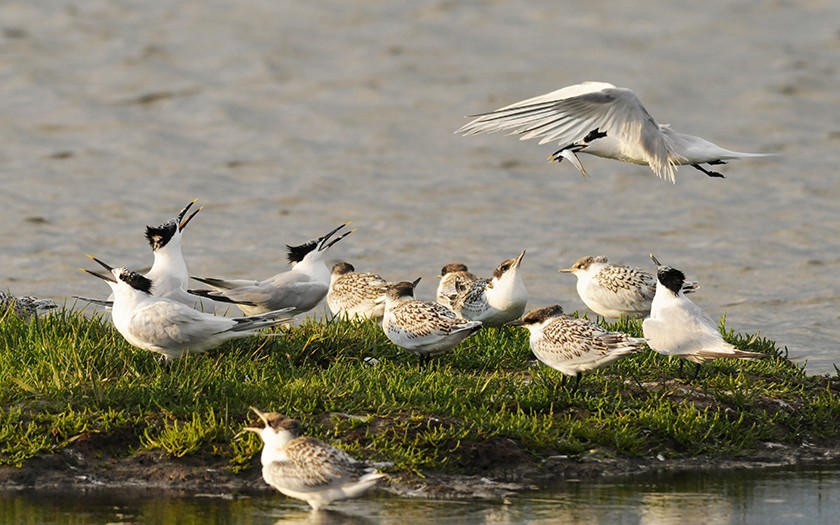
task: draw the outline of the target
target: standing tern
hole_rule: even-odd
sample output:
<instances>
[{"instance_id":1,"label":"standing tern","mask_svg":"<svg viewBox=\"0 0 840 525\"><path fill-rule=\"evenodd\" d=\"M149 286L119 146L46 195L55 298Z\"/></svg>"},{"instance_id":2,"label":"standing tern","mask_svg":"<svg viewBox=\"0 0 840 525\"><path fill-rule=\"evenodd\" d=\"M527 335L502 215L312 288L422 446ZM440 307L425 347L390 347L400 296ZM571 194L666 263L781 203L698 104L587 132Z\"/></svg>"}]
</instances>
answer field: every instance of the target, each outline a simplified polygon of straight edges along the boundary
<instances>
[{"instance_id":1,"label":"standing tern","mask_svg":"<svg viewBox=\"0 0 840 525\"><path fill-rule=\"evenodd\" d=\"M265 413L251 407L263 423L245 427L244 431L250 431L259 434L264 443L261 455L262 473L264 481L286 496L306 501L316 512L334 501L359 497L387 476L370 465L356 460L340 449L310 437L300 436L300 425L297 421L275 412Z\"/></svg>"},{"instance_id":2,"label":"standing tern","mask_svg":"<svg viewBox=\"0 0 840 525\"><path fill-rule=\"evenodd\" d=\"M288 246L288 260L293 268L262 281L248 280L229 280L193 277L196 280L211 286L214 290L190 290L191 293L217 300L236 304L248 316L291 307L291 317L308 311L315 307L328 293L332 273L323 259L328 249L355 230L351 229L334 238L331 237L349 223L344 223L323 236L298 246Z\"/></svg>"},{"instance_id":3,"label":"standing tern","mask_svg":"<svg viewBox=\"0 0 840 525\"><path fill-rule=\"evenodd\" d=\"M622 265L610 264L607 256L583 256L570 267L559 269L560 272L571 273L577 277L577 291L581 299L590 310L603 317L621 318L619 317L640 318L649 315L653 298L656 290L656 278L651 274L639 268ZM684 282L683 293L695 292L700 287L696 281Z\"/></svg>"},{"instance_id":4,"label":"standing tern","mask_svg":"<svg viewBox=\"0 0 840 525\"><path fill-rule=\"evenodd\" d=\"M612 332L588 320L565 316L561 305L551 305L531 312L519 320L508 324L512 326L523 326L531 332L529 342L532 351L540 361L563 374L563 383L567 376L576 376L575 391L578 386L582 372L604 367L624 356L641 351L645 340L641 338L635 338L621 332Z\"/></svg>"},{"instance_id":5,"label":"standing tern","mask_svg":"<svg viewBox=\"0 0 840 525\"><path fill-rule=\"evenodd\" d=\"M256 316L235 318L221 317L198 311L182 303L163 297L155 297L152 293L154 283L146 277L125 268L114 268L91 256L92 260L109 271L110 275L83 269L83 271L106 281L114 291L114 301L111 313L114 326L129 343L136 347L162 354L168 360L175 359L187 353L199 353L218 346L230 339L253 335L257 330L290 321L289 309L275 311Z\"/></svg>"},{"instance_id":6,"label":"standing tern","mask_svg":"<svg viewBox=\"0 0 840 525\"><path fill-rule=\"evenodd\" d=\"M189 275L182 251L182 241L183 231L189 222L204 208L200 207L187 217L187 213L197 200L193 200L184 207L175 218L169 220L158 226L146 226L145 236L153 252L154 260L152 267L144 276L155 283L153 295L171 299L201 311L211 313L215 311L217 305L214 301L188 293L187 288L189 281ZM80 297L75 297L89 302L110 307L114 297L113 292L105 301Z\"/></svg>"},{"instance_id":7,"label":"standing tern","mask_svg":"<svg viewBox=\"0 0 840 525\"><path fill-rule=\"evenodd\" d=\"M390 284L377 274L366 272L356 272L352 264L345 262L338 262L332 268L329 290L326 296L327 304L333 316L350 318L357 317L381 320L384 314L386 288Z\"/></svg>"},{"instance_id":8,"label":"standing tern","mask_svg":"<svg viewBox=\"0 0 840 525\"><path fill-rule=\"evenodd\" d=\"M386 295L385 309L382 327L387 338L398 347L421 357L421 362L427 362L430 357L451 350L465 339L480 329L483 324L479 321L472 321L458 318L450 309L438 303L414 299L414 291L417 281L413 283L404 281L389 286Z\"/></svg>"},{"instance_id":9,"label":"standing tern","mask_svg":"<svg viewBox=\"0 0 840 525\"><path fill-rule=\"evenodd\" d=\"M643 321L643 333L651 349L663 355L676 356L698 364L695 377L701 363L717 358L739 358L743 359L766 358L767 354L739 350L724 340L716 323L701 309L684 295L683 288L685 276L680 270L662 265L651 253L651 259L657 266L657 281L656 292L652 302L650 316Z\"/></svg>"},{"instance_id":10,"label":"standing tern","mask_svg":"<svg viewBox=\"0 0 840 525\"><path fill-rule=\"evenodd\" d=\"M484 326L501 326L522 316L524 312L528 298L528 294L521 277L519 268L526 251L522 251L515 259L508 259L502 262L494 271L491 279L479 279L459 288L457 295L451 301L451 307L457 316L465 319L481 321Z\"/></svg>"},{"instance_id":11,"label":"standing tern","mask_svg":"<svg viewBox=\"0 0 840 525\"><path fill-rule=\"evenodd\" d=\"M733 159L768 156L764 154L735 152L718 146L702 138L676 132L667 125L658 124L631 90L603 82L585 82L512 104L488 113L473 116L478 117L456 131L465 135L472 135L507 130L512 134L521 135L520 140L540 138L540 144L557 141L561 148L549 157L558 162L566 157L585 177L587 173L576 154L584 153L625 162L649 166L657 176L675 182L677 165L690 165L711 177L723 177L722 174L704 168L701 164L718 165Z\"/></svg>"}]
</instances>

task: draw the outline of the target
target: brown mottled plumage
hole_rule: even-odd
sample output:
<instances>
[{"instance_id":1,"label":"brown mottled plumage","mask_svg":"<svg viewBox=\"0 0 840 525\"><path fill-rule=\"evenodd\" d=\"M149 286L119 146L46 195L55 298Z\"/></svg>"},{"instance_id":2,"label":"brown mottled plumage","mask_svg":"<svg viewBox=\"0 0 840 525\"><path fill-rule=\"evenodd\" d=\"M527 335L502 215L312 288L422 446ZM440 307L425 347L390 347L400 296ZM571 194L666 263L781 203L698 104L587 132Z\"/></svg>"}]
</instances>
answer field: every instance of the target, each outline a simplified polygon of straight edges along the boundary
<instances>
[{"instance_id":1,"label":"brown mottled plumage","mask_svg":"<svg viewBox=\"0 0 840 525\"><path fill-rule=\"evenodd\" d=\"M466 319L480 321L486 326L500 326L519 318L524 312L528 298L528 294L520 275L519 268L526 251L523 251L517 258L504 260L495 270L491 279L478 279L464 287L459 287L458 295L451 300L451 309L460 317Z\"/></svg>"},{"instance_id":2,"label":"brown mottled plumage","mask_svg":"<svg viewBox=\"0 0 840 525\"><path fill-rule=\"evenodd\" d=\"M306 501L313 509L318 510L337 500L359 497L387 475L370 466L354 459L345 452L311 437L299 436L300 427L297 421L275 412L265 413L251 407L265 425L245 426L245 430L259 434L264 442L261 458L263 479L269 484L287 496Z\"/></svg>"},{"instance_id":3,"label":"brown mottled plumage","mask_svg":"<svg viewBox=\"0 0 840 525\"><path fill-rule=\"evenodd\" d=\"M476 275L468 271L468 267L462 263L453 262L446 265L441 269L440 279L436 293L436 301L450 309L452 305L452 298L456 296L459 288L464 289L468 288L471 283L479 279Z\"/></svg>"},{"instance_id":4,"label":"brown mottled plumage","mask_svg":"<svg viewBox=\"0 0 840 525\"><path fill-rule=\"evenodd\" d=\"M378 320L384 316L385 291L389 283L377 274L366 272L356 272L352 264L345 262L339 262L332 267L330 284L326 299L331 312L336 316L372 318Z\"/></svg>"},{"instance_id":5,"label":"brown mottled plumage","mask_svg":"<svg viewBox=\"0 0 840 525\"><path fill-rule=\"evenodd\" d=\"M7 309L13 308L18 317L24 319L28 319L32 316L42 315L58 306L52 299L39 299L33 296L24 296L16 297L5 291L0 290L0 314L4 313Z\"/></svg>"},{"instance_id":6,"label":"brown mottled plumage","mask_svg":"<svg viewBox=\"0 0 840 525\"><path fill-rule=\"evenodd\" d=\"M403 349L421 356L433 356L450 350L482 326L482 322L459 319L451 310L437 303L418 300L413 297L414 283L402 282L389 286L386 295L385 313L382 326L387 337L396 345Z\"/></svg>"},{"instance_id":7,"label":"brown mottled plumage","mask_svg":"<svg viewBox=\"0 0 840 525\"><path fill-rule=\"evenodd\" d=\"M537 359L567 376L577 376L582 372L603 367L624 356L641 351L644 339L631 337L627 334L620 332L611 332L590 321L566 316L559 304L532 311L521 320L510 324L527 327L530 331L530 346Z\"/></svg>"},{"instance_id":8,"label":"brown mottled plumage","mask_svg":"<svg viewBox=\"0 0 840 525\"><path fill-rule=\"evenodd\" d=\"M581 258L570 267L558 270L565 273L573 273L577 278L577 290L581 299L589 309L601 316L616 318L622 317L641 318L649 314L656 287L656 277L639 268L621 265L609 264L607 256L601 256L586 256ZM686 282L684 289L685 294L699 289L699 284L695 282Z\"/></svg>"}]
</instances>

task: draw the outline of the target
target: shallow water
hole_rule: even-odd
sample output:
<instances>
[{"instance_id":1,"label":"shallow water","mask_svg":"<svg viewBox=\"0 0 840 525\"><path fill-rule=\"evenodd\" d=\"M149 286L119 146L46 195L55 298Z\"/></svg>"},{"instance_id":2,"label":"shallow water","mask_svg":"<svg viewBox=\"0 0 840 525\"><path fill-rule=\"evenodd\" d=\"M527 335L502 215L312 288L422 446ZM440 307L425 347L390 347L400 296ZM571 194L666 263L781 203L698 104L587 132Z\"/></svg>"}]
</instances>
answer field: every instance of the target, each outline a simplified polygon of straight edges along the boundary
<instances>
[{"instance_id":1,"label":"shallow water","mask_svg":"<svg viewBox=\"0 0 840 525\"><path fill-rule=\"evenodd\" d=\"M840 473L834 468L825 469L810 467L799 470L776 470L682 474L629 480L616 483L567 483L552 490L511 496L502 502L409 499L378 494L362 499L334 503L327 511L310 512L305 504L277 495L256 495L192 494L130 490L111 491L99 490L81 493L20 492L0 493L0 523L74 524L113 523L196 523L253 524L292 523L327 524L401 523L540 524L608 523L614 525L644 524L649 525L821 524L836 523L840 520Z\"/></svg>"},{"instance_id":2,"label":"shallow water","mask_svg":"<svg viewBox=\"0 0 840 525\"><path fill-rule=\"evenodd\" d=\"M663 6L660 2L449 2L321 2L188 0L147 2L11 0L0 3L0 174L0 289L57 298L108 295L103 284L78 272L89 252L117 265L144 267L152 260L142 235L144 225L163 222L194 197L206 207L185 234L185 255L194 275L265 278L285 268L283 245L299 243L350 219L358 231L332 249L331 255L394 280L423 277L417 295L432 297L439 267L455 259L463 262L485 276L502 260L527 249L523 272L533 307L560 302L569 311L582 308L572 277L555 272L585 254L608 254L613 261L651 268L648 252L703 283L694 299L715 317L726 312L729 327L773 338L813 373L833 372L838 356L840 305L838 222L840 143L840 3L829 1L800 2L714 1ZM591 177L586 181L569 164L551 165L544 160L554 148L497 134L467 138L453 135L466 116L585 80L602 80L634 89L656 119L736 150L777 153L778 157L734 162L721 168L726 180L710 179L690 168L680 168L676 186L655 178L647 168L583 156Z\"/></svg>"}]
</instances>

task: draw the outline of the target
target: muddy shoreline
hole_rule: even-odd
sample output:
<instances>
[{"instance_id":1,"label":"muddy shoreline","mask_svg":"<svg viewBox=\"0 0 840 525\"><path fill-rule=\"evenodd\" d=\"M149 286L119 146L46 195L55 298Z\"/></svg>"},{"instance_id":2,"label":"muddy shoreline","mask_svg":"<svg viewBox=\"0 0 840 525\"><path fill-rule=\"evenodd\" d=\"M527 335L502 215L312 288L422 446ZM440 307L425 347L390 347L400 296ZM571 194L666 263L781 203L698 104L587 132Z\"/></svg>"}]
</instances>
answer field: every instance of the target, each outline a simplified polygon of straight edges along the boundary
<instances>
[{"instance_id":1,"label":"muddy shoreline","mask_svg":"<svg viewBox=\"0 0 840 525\"><path fill-rule=\"evenodd\" d=\"M840 444L791 446L767 443L759 448L724 457L699 456L688 458L667 459L662 457L632 458L617 457L594 450L576 457L555 456L491 468L465 468L468 474L425 472L424 476L395 474L378 489L402 497L429 498L501 500L517 494L566 482L608 481L620 478L668 473L793 467L811 464L840 464ZM101 453L68 447L59 453L42 455L30 460L21 468L0 467L0 490L79 491L121 489L154 489L189 493L242 494L274 491L262 481L258 460L248 469L234 474L223 459L202 457L172 458L157 452L142 452L126 457L105 457Z\"/></svg>"}]
</instances>

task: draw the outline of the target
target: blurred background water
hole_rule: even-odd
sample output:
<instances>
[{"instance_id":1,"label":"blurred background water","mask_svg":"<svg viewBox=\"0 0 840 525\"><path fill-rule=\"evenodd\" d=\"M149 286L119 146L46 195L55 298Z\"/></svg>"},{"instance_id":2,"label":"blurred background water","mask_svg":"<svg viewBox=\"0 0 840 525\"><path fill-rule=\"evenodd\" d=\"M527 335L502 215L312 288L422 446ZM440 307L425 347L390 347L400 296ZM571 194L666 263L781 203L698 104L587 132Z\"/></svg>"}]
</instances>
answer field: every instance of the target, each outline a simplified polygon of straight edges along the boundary
<instances>
[{"instance_id":1,"label":"blurred background water","mask_svg":"<svg viewBox=\"0 0 840 525\"><path fill-rule=\"evenodd\" d=\"M417 295L432 298L441 265L461 260L485 276L501 261L527 249L523 276L531 294L530 308L559 302L569 311L584 308L575 291L575 278L556 272L587 253L651 269L649 251L703 285L693 299L715 318L725 312L729 327L774 339L814 373L834 372L840 333L840 244L838 240L840 189L840 4L832 1L584 2L458 2L447 0L417 2L245 0L117 1L5 0L0 5L0 288L62 300L69 295L107 296L103 284L78 272L88 252L116 265L143 267L152 263L142 228L169 218L194 197L205 208L185 233L184 252L192 273L205 276L265 278L286 268L284 244L298 244L350 219L358 231L332 249L330 255L391 279L423 278ZM656 120L736 150L779 154L772 158L738 161L722 167L726 180L710 179L690 167L679 169L676 185L655 178L648 168L583 156L591 178L583 179L571 165L545 162L555 148L497 134L464 138L453 133L470 115L586 80L599 80L634 89Z\"/></svg>"}]
</instances>

